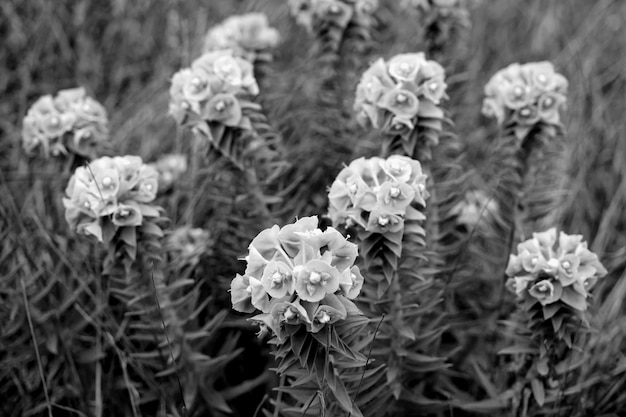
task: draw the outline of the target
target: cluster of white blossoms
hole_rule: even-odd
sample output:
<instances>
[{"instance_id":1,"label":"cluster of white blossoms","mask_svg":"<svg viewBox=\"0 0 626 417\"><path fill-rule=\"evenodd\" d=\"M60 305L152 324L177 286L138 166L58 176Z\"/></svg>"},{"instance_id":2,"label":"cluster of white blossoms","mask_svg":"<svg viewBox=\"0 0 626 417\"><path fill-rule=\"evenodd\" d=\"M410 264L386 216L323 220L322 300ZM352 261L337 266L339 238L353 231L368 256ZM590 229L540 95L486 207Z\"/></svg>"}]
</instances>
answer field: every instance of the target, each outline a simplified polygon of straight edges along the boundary
<instances>
[{"instance_id":1,"label":"cluster of white blossoms","mask_svg":"<svg viewBox=\"0 0 626 417\"><path fill-rule=\"evenodd\" d=\"M64 155L69 152L90 158L95 158L99 146L109 140L108 121L106 111L102 105L86 95L85 88L60 90L54 98L50 95L42 96L31 106L23 120L22 138L24 149L30 154L39 148L45 157Z\"/></svg>"},{"instance_id":2,"label":"cluster of white blossoms","mask_svg":"<svg viewBox=\"0 0 626 417\"><path fill-rule=\"evenodd\" d=\"M242 113L241 98L255 96L260 92L254 76L252 64L243 58L234 56L232 50L222 50L206 53L194 61L190 68L185 68L174 74L170 90L170 98L169 111L180 124L189 119L199 119L213 122L217 122L230 127L241 127L245 120Z\"/></svg>"},{"instance_id":3,"label":"cluster of white blossoms","mask_svg":"<svg viewBox=\"0 0 626 417\"><path fill-rule=\"evenodd\" d=\"M119 156L117 157L102 157L93 161L87 165L76 169L68 184L63 201L66 210L65 217L72 230L96 237L99 241L103 241L103 227L112 224L115 229L128 226L134 227L142 225L144 217L159 217L159 211L155 206L148 204L155 199L158 185L158 173L151 167L143 163L141 158L137 156Z\"/></svg>"},{"instance_id":4,"label":"cluster of white blossoms","mask_svg":"<svg viewBox=\"0 0 626 417\"><path fill-rule=\"evenodd\" d=\"M280 41L280 35L278 31L270 26L266 15L262 13L248 13L241 15L237 15L229 17L219 24L210 29L205 36L204 48L204 52L208 52L228 49L232 50L234 56L241 57L251 62L255 61L258 59L268 60L272 57L269 52L272 48L276 47Z\"/></svg>"},{"instance_id":5,"label":"cluster of white blossoms","mask_svg":"<svg viewBox=\"0 0 626 417\"><path fill-rule=\"evenodd\" d=\"M485 86L485 96L482 112L489 117L495 117L499 124L512 122L524 126L531 127L540 122L555 125L560 123L559 110L565 105L568 82L564 76L555 72L553 65L548 61L524 64L514 63L496 73Z\"/></svg>"},{"instance_id":6,"label":"cluster of white blossoms","mask_svg":"<svg viewBox=\"0 0 626 417\"><path fill-rule=\"evenodd\" d=\"M363 74L357 87L354 107L359 123L365 127L372 126L376 128L399 131L404 130L413 130L418 118L432 118L439 119L443 118L443 112L438 106L441 100L447 97L446 92L445 72L442 66L434 61L426 59L424 53L408 53L394 56L390 60L386 61L381 58L374 62Z\"/></svg>"},{"instance_id":7,"label":"cluster of white blossoms","mask_svg":"<svg viewBox=\"0 0 626 417\"><path fill-rule=\"evenodd\" d=\"M584 311L587 306L586 300L589 291L595 284L598 278L604 277L608 273L599 260L597 255L589 250L586 242L582 242L582 235L570 235L560 232L556 249L554 247L557 242L557 234L555 227L541 233L534 233L532 238L520 243L517 248L518 255L511 254L507 268L505 273L510 277L506 286L521 297L531 297L543 305L561 302L579 311Z\"/></svg>"},{"instance_id":8,"label":"cluster of white blossoms","mask_svg":"<svg viewBox=\"0 0 626 417\"><path fill-rule=\"evenodd\" d=\"M245 258L247 265L244 275L236 275L231 284L231 297L234 310L242 312L262 311L254 320L271 329L280 339L284 325L304 325L309 332L317 332L325 326L346 318L349 311L357 309L350 300L357 297L364 282L358 267L354 265L358 252L357 245L350 242L334 228L330 227L323 231L318 228L318 219L314 216L303 218L294 223L281 228L276 225L261 232L249 245L249 253Z\"/></svg>"},{"instance_id":9,"label":"cluster of white blossoms","mask_svg":"<svg viewBox=\"0 0 626 417\"><path fill-rule=\"evenodd\" d=\"M371 24L372 15L379 6L379 0L288 0L291 12L297 23L306 28L309 32L313 32L318 28L322 28L331 25L344 29L353 21L357 24L362 26L366 26Z\"/></svg>"},{"instance_id":10,"label":"cluster of white blossoms","mask_svg":"<svg viewBox=\"0 0 626 417\"><path fill-rule=\"evenodd\" d=\"M194 228L187 226L182 226L177 228L167 235L165 239L164 246L165 250L170 254L173 263L176 263L183 267L195 267L200 261L201 256L212 253L213 240L209 232L201 228Z\"/></svg>"},{"instance_id":11,"label":"cluster of white blossoms","mask_svg":"<svg viewBox=\"0 0 626 417\"><path fill-rule=\"evenodd\" d=\"M348 226L357 225L369 232L378 233L397 232L403 230L405 218L408 210L412 210L412 217L419 216L420 220L424 219L423 214L411 207L412 202L425 206L425 200L429 197L426 187L426 177L418 161L405 156L393 155L386 159L375 157L367 159L363 157L353 161L338 174L329 191L329 214L334 226Z\"/></svg>"},{"instance_id":12,"label":"cluster of white blossoms","mask_svg":"<svg viewBox=\"0 0 626 417\"><path fill-rule=\"evenodd\" d=\"M158 172L158 176L159 190L161 191L169 189L188 169L187 157L183 154L165 154L155 162L148 165L152 167Z\"/></svg>"},{"instance_id":13,"label":"cluster of white blossoms","mask_svg":"<svg viewBox=\"0 0 626 417\"><path fill-rule=\"evenodd\" d=\"M497 201L482 190L472 190L467 192L464 199L458 203L451 209L450 214L457 216L456 220L457 224L462 225L469 230L476 228L486 228L490 221L497 215L499 208Z\"/></svg>"}]
</instances>

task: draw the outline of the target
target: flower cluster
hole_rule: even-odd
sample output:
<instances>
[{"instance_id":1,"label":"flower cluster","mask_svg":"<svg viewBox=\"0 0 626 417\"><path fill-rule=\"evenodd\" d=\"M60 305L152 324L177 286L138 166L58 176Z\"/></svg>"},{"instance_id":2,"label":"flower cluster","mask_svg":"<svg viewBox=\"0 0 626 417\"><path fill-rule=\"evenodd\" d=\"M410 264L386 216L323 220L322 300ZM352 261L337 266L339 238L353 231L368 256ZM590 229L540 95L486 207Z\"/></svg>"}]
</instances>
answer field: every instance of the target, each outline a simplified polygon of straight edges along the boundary
<instances>
[{"instance_id":1,"label":"flower cluster","mask_svg":"<svg viewBox=\"0 0 626 417\"><path fill-rule=\"evenodd\" d=\"M437 17L445 19L446 18L451 18L460 22L464 26L469 26L469 14L467 2L466 0L402 0L401 4L403 8L411 10L416 10L422 14L436 14Z\"/></svg>"},{"instance_id":2,"label":"flower cluster","mask_svg":"<svg viewBox=\"0 0 626 417\"><path fill-rule=\"evenodd\" d=\"M584 311L587 305L586 300L589 291L594 285L598 278L605 276L607 272L598 259L597 255L587 248L587 243L582 241L582 235L570 235L560 232L557 249L554 249L557 238L556 228L552 228L542 233L534 233L532 238L519 244L517 248L518 254L511 256L505 273L510 277L506 286L521 297L531 297L544 306L558 302L566 304L579 311Z\"/></svg>"},{"instance_id":3,"label":"flower cluster","mask_svg":"<svg viewBox=\"0 0 626 417\"><path fill-rule=\"evenodd\" d=\"M306 28L309 32L313 32L317 28L322 28L329 24L345 29L352 21L360 26L369 26L374 12L378 8L379 0L288 0L291 12L297 23Z\"/></svg>"},{"instance_id":4,"label":"flower cluster","mask_svg":"<svg viewBox=\"0 0 626 417\"><path fill-rule=\"evenodd\" d=\"M485 86L485 96L482 112L489 117L495 117L500 124L511 121L519 125L531 127L541 121L548 124L556 125L560 123L559 109L565 105L568 82L564 76L555 72L553 65L548 61L533 63L521 64L514 63L496 73Z\"/></svg>"},{"instance_id":5,"label":"flower cluster","mask_svg":"<svg viewBox=\"0 0 626 417\"><path fill-rule=\"evenodd\" d=\"M258 86L254 77L252 64L244 59L234 56L231 49L206 53L194 61L190 68L182 69L173 76L170 91L170 100L169 111L179 123L183 123L188 117L194 117L232 127L244 127L245 121L242 112L240 97L254 96L259 93Z\"/></svg>"},{"instance_id":6,"label":"flower cluster","mask_svg":"<svg viewBox=\"0 0 626 417\"><path fill-rule=\"evenodd\" d=\"M374 62L364 73L357 87L354 107L359 123L365 127L371 124L375 128L384 128L398 131L414 129L417 118L443 118L443 112L438 106L441 100L446 98L446 86L444 68L435 61L426 60L424 53L408 53L395 56L386 62L381 58Z\"/></svg>"},{"instance_id":7,"label":"flower cluster","mask_svg":"<svg viewBox=\"0 0 626 417\"><path fill-rule=\"evenodd\" d=\"M338 174L329 191L329 214L334 225L343 225L348 226L357 225L369 232L376 233L397 232L403 230L405 216L411 204L415 202L425 207L425 199L429 196L426 190L426 175L422 173L421 163L405 156L393 155L386 159L375 157L367 159L362 157L353 161Z\"/></svg>"},{"instance_id":8,"label":"flower cluster","mask_svg":"<svg viewBox=\"0 0 626 417\"><path fill-rule=\"evenodd\" d=\"M122 157L102 157L95 160L88 165L76 169L68 184L63 202L66 210L65 217L70 227L80 233L94 236L103 243L103 230L105 225L112 224L114 229L127 226L141 226L145 217L159 217L159 209L149 204L156 197L158 182L158 174L154 169L143 163L140 157L134 156L124 156Z\"/></svg>"},{"instance_id":9,"label":"flower cluster","mask_svg":"<svg viewBox=\"0 0 626 417\"><path fill-rule=\"evenodd\" d=\"M40 147L46 158L51 154L55 156L71 152L85 157L94 158L98 147L105 143L109 138L107 114L102 105L86 95L85 88L60 90L54 98L50 95L42 96L32 105L24 119L22 132L23 146L26 151L30 153Z\"/></svg>"},{"instance_id":10,"label":"flower cluster","mask_svg":"<svg viewBox=\"0 0 626 417\"><path fill-rule=\"evenodd\" d=\"M498 213L498 202L481 190L471 190L466 193L464 200L455 205L451 210L450 214L458 216L456 220L457 224L462 225L469 230L476 228L485 227L490 220Z\"/></svg>"},{"instance_id":11,"label":"flower cluster","mask_svg":"<svg viewBox=\"0 0 626 417\"><path fill-rule=\"evenodd\" d=\"M165 250L172 256L172 260L184 267L189 266L194 267L199 263L200 259L203 254L207 254L212 250L213 241L209 232L201 228L192 228L187 226L183 226L176 229L168 235L165 240Z\"/></svg>"},{"instance_id":12,"label":"flower cluster","mask_svg":"<svg viewBox=\"0 0 626 417\"><path fill-rule=\"evenodd\" d=\"M249 245L249 253L246 257L247 265L244 275L236 275L231 284L231 297L234 310L251 313L257 309L263 313L253 319L270 329L281 338L283 324L296 325L305 325L308 331L316 333L325 326L347 318L347 312L355 308L351 300L359 295L364 279L355 263L358 252L357 246L349 242L336 230L330 227L323 231L318 228L318 219L314 216L300 219L295 223L280 228L276 225L261 232Z\"/></svg>"},{"instance_id":13,"label":"flower cluster","mask_svg":"<svg viewBox=\"0 0 626 417\"><path fill-rule=\"evenodd\" d=\"M270 26L266 15L261 13L248 13L248 14L232 16L228 18L218 25L209 30L205 37L204 48L204 52L229 49L233 51L234 56L241 57L253 63L258 57L268 61L271 56L268 52L268 50L277 46L280 41L280 35L278 31Z\"/></svg>"},{"instance_id":14,"label":"flower cluster","mask_svg":"<svg viewBox=\"0 0 626 417\"><path fill-rule=\"evenodd\" d=\"M166 154L159 158L155 163L148 164L158 172L158 177L159 189L160 191L169 189L187 170L188 166L187 157L182 154Z\"/></svg>"}]
</instances>

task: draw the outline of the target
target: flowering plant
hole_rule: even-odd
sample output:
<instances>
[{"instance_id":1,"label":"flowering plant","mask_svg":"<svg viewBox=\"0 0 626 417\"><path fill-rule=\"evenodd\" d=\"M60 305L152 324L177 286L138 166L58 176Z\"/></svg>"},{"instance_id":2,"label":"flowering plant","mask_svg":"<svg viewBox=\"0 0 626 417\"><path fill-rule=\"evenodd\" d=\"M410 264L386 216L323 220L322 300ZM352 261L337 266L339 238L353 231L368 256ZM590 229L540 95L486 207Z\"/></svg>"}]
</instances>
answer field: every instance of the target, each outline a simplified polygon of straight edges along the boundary
<instances>
[{"instance_id":1,"label":"flowering plant","mask_svg":"<svg viewBox=\"0 0 626 417\"><path fill-rule=\"evenodd\" d=\"M31 107L24 118L22 132L23 147L29 154L40 148L46 159L50 154L56 156L70 152L92 159L96 157L97 147L102 146L109 138L107 113L102 105L93 99L87 96L84 87L60 90L54 98L50 95L41 96Z\"/></svg>"},{"instance_id":2,"label":"flowering plant","mask_svg":"<svg viewBox=\"0 0 626 417\"><path fill-rule=\"evenodd\" d=\"M332 25L341 29L345 29L351 22L355 24L369 26L371 22L373 12L378 8L378 0L289 0L289 4L291 13L299 24L304 27L311 33L317 29Z\"/></svg>"},{"instance_id":3,"label":"flowering plant","mask_svg":"<svg viewBox=\"0 0 626 417\"><path fill-rule=\"evenodd\" d=\"M184 226L178 228L167 234L164 244L164 248L174 261L182 267L196 267L200 261L201 256L212 253L213 240L209 231L199 228L192 228L188 226Z\"/></svg>"},{"instance_id":4,"label":"flowering plant","mask_svg":"<svg viewBox=\"0 0 626 417\"><path fill-rule=\"evenodd\" d=\"M364 279L354 264L358 250L356 245L347 241L338 231L331 227L323 231L318 228L318 219L314 216L300 219L295 223L281 228L276 225L261 232L249 245L249 253L245 258L247 265L244 275L236 275L231 284L231 297L234 310L242 312L262 311L252 319L262 324L263 328L269 327L280 340L286 336L284 325L300 326L304 325L307 331L316 333L326 325L345 319L349 311L357 309L350 300L358 296Z\"/></svg>"},{"instance_id":5,"label":"flowering plant","mask_svg":"<svg viewBox=\"0 0 626 417\"><path fill-rule=\"evenodd\" d=\"M102 157L85 166L76 169L68 184L63 201L66 210L65 217L72 230L96 237L99 241L108 243L117 230L124 228L133 228L142 225L146 218L157 218L160 210L149 203L153 201L157 192L157 171L143 163L139 156L124 156L122 157Z\"/></svg>"},{"instance_id":6,"label":"flowering plant","mask_svg":"<svg viewBox=\"0 0 626 417\"><path fill-rule=\"evenodd\" d=\"M523 64L514 63L496 73L485 86L485 97L482 111L486 116L495 118L500 125L512 123L516 125L515 133L519 140L523 139L534 126L540 123L551 125L560 125L559 110L565 105L568 82L564 76L555 72L553 65L548 61Z\"/></svg>"},{"instance_id":7,"label":"flowering plant","mask_svg":"<svg viewBox=\"0 0 626 417\"><path fill-rule=\"evenodd\" d=\"M426 176L422 171L420 162L404 156L395 155L386 159L375 157L367 159L363 157L353 161L338 174L329 191L329 214L334 226L348 226L357 225L369 232L376 233L398 232L403 230L405 217L424 220L423 214L411 206L413 202L425 207L425 200L429 195L426 189Z\"/></svg>"},{"instance_id":8,"label":"flowering plant","mask_svg":"<svg viewBox=\"0 0 626 417\"><path fill-rule=\"evenodd\" d=\"M450 214L457 216L456 223L463 226L468 230L472 230L477 227L480 229L487 229L489 222L498 214L499 206L496 200L495 200L482 190L471 190L466 193L464 200L459 202L450 210Z\"/></svg>"},{"instance_id":9,"label":"flowering plant","mask_svg":"<svg viewBox=\"0 0 626 417\"><path fill-rule=\"evenodd\" d=\"M269 61L271 57L270 49L276 47L280 41L280 35L278 31L270 26L266 15L262 13L247 13L247 14L231 16L219 24L210 29L205 36L204 47L204 52L229 49L233 51L234 56L241 57L251 62L258 60Z\"/></svg>"},{"instance_id":10,"label":"flowering plant","mask_svg":"<svg viewBox=\"0 0 626 417\"><path fill-rule=\"evenodd\" d=\"M182 69L173 76L170 91L170 100L169 111L178 122L182 123L190 117L192 123L198 119L202 119L232 127L249 128L250 123L248 119L243 116L241 98L258 95L259 90L253 72L253 68L251 63L242 58L234 56L232 50L224 50L206 53L194 61L190 68Z\"/></svg>"},{"instance_id":11,"label":"flowering plant","mask_svg":"<svg viewBox=\"0 0 626 417\"><path fill-rule=\"evenodd\" d=\"M564 304L578 311L585 311L587 307L586 299L589 295L588 291L593 287L598 278L605 276L607 272L598 259L597 255L587 248L587 242L582 242L582 235L570 235L560 232L557 249L553 248L557 240L556 228L552 228L544 232L533 234L533 238L526 240L518 245L518 255L511 254L506 271L509 278L506 286L519 296L539 303L544 307L559 303Z\"/></svg>"},{"instance_id":12,"label":"flowering plant","mask_svg":"<svg viewBox=\"0 0 626 417\"><path fill-rule=\"evenodd\" d=\"M156 162L149 164L149 166L155 169L158 173L158 177L159 191L168 190L187 170L188 166L187 157L182 154L166 154L159 158Z\"/></svg>"}]
</instances>

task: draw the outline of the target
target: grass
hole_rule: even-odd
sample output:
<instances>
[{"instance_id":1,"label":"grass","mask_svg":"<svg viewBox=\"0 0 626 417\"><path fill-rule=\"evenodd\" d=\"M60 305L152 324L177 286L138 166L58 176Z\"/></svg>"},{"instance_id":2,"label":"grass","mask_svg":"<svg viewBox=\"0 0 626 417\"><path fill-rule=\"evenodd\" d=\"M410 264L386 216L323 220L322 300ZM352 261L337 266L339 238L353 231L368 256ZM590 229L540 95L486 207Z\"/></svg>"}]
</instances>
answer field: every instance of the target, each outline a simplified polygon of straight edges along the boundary
<instances>
[{"instance_id":1,"label":"grass","mask_svg":"<svg viewBox=\"0 0 626 417\"><path fill-rule=\"evenodd\" d=\"M325 190L341 167L356 155L372 150L349 118L352 94L359 72L374 58L417 49L411 16L383 15L383 21L394 19L379 35L385 44L376 47L353 73L345 74L344 117L338 119L335 109L320 107L316 97L316 67L305 51L311 40L290 18L282 0L140 1L114 0L52 3L44 0L10 1L0 3L0 97L0 283L0 362L12 364L11 370L0 371L0 397L11 398L0 409L6 413L44 414L38 367L39 356L27 350L16 355L16 346L32 346L28 331L20 331L10 319L23 315L20 304L9 301L22 290L13 284L25 282L39 349L46 349L43 367L49 380L75 387L81 370L75 359L54 354L73 350L63 346L63 324L79 322L77 308L61 302L73 294L85 302L86 315L95 314L105 307L97 303L93 285L99 274L100 248L84 239L73 236L66 230L60 198L69 176L59 164L26 157L20 146L21 119L37 97L81 84L92 96L104 104L109 113L113 147L118 154L140 154L148 162L167 152L193 153L187 136L167 114L169 79L173 73L199 56L203 35L210 26L231 14L254 10L263 10L285 38L262 85L262 101L272 123L283 133L300 182L301 202L287 209L279 221L289 221L296 215L324 214L326 203ZM444 59L449 75L449 109L467 153L468 169L473 171L473 182L495 183L489 162L494 126L480 115L483 85L497 70L513 62L548 60L569 79L568 108L564 120L567 131L565 194L560 210L558 226L569 233L582 233L611 273L595 289L593 354L581 373L593 384L609 362L623 367L626 345L623 301L626 297L626 127L626 39L621 32L626 24L626 3L620 0L530 0L525 2L477 1L472 10L473 28ZM200 270L210 282L202 293L215 299L203 320L230 305L226 291L231 277L242 268L236 258L244 254L248 243L261 228L236 186L237 178L218 164L208 167L193 163L189 174L165 201L172 226L188 224L210 230L216 241L213 255L204 259ZM231 392L229 400L237 415L251 414L274 379L263 376L266 356L249 330L238 331L238 345L248 352L228 368L232 374L217 383ZM215 349L235 332L239 317L231 315L219 334ZM596 400L601 413L622 396L612 388ZM101 406L84 399L80 409L101 410ZM257 378L258 384L237 390L238 384ZM49 387L53 403L60 387ZM241 406L243 397L254 404Z\"/></svg>"}]
</instances>

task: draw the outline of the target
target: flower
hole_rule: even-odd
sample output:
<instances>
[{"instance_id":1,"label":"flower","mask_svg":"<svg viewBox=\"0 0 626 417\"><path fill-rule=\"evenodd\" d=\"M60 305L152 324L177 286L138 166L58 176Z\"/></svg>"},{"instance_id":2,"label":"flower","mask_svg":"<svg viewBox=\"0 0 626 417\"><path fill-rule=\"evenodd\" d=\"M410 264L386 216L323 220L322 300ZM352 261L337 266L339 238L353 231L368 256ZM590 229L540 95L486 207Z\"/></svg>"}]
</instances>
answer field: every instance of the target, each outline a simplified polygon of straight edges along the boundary
<instances>
[{"instance_id":1,"label":"flower","mask_svg":"<svg viewBox=\"0 0 626 417\"><path fill-rule=\"evenodd\" d=\"M212 253L213 240L209 232L201 228L194 228L187 226L182 226L173 230L171 233L167 234L164 243L164 247L167 253L171 255L171 262L175 262L184 267L188 266L195 267L200 261L202 255Z\"/></svg>"},{"instance_id":2,"label":"flower","mask_svg":"<svg viewBox=\"0 0 626 417\"><path fill-rule=\"evenodd\" d=\"M152 168L142 163L141 158L132 156L122 157L102 157L85 166L76 169L67 186L63 203L66 209L65 216L70 228L78 232L95 236L98 240L103 241L102 228L105 222L110 222L114 228L141 226L145 217L159 217L159 210L155 207L147 204L155 198L157 189L157 172Z\"/></svg>"},{"instance_id":3,"label":"flower","mask_svg":"<svg viewBox=\"0 0 626 417\"><path fill-rule=\"evenodd\" d=\"M426 118L443 119L443 111L437 107L446 96L445 73L443 67L434 61L427 60L422 52L396 55L388 60L378 59L364 72L357 86L354 107L358 122L365 127L371 125L376 128L382 128L392 132L408 128L407 133L413 129L419 118Z\"/></svg>"},{"instance_id":4,"label":"flower","mask_svg":"<svg viewBox=\"0 0 626 417\"><path fill-rule=\"evenodd\" d=\"M556 228L552 228L544 232L534 233L532 238L518 244L517 249L518 255L511 254L505 273L510 277L507 287L515 291L520 297L531 296L543 305L551 304L559 301L581 311L586 309L586 299L589 290L599 278L605 276L607 272L598 259L597 255L587 249L587 243L582 241L582 235L569 235L561 231L557 239Z\"/></svg>"},{"instance_id":5,"label":"flower","mask_svg":"<svg viewBox=\"0 0 626 417\"><path fill-rule=\"evenodd\" d=\"M155 162L149 165L157 171L158 177L159 190L169 189L173 184L175 182L187 171L188 165L186 156L182 154L166 154L162 156Z\"/></svg>"},{"instance_id":6,"label":"flower","mask_svg":"<svg viewBox=\"0 0 626 417\"><path fill-rule=\"evenodd\" d=\"M343 31L351 22L359 26L370 26L372 23L372 15L378 7L380 1L376 0L289 0L288 2L292 16L295 18L296 22L310 32L319 30L322 31L328 30L329 26Z\"/></svg>"},{"instance_id":7,"label":"flower","mask_svg":"<svg viewBox=\"0 0 626 417\"><path fill-rule=\"evenodd\" d=\"M485 86L485 98L483 104L483 114L488 117L495 117L499 125L510 120L523 127L531 127L539 122L555 125L560 124L559 110L565 106L567 86L567 80L560 74L556 73L551 63L545 61L523 64L514 63L496 73Z\"/></svg>"},{"instance_id":8,"label":"flower","mask_svg":"<svg viewBox=\"0 0 626 417\"><path fill-rule=\"evenodd\" d=\"M203 52L208 52L229 49L233 51L234 56L243 58L251 62L253 62L271 49L277 46L280 41L280 35L278 31L270 26L266 15L261 13L247 13L247 14L231 16L209 30L205 37Z\"/></svg>"},{"instance_id":9,"label":"flower","mask_svg":"<svg viewBox=\"0 0 626 417\"><path fill-rule=\"evenodd\" d=\"M367 159L362 157L353 161L340 172L330 188L329 195L329 214L334 226L345 226L358 225L367 231L375 233L397 232L403 229L404 219L413 204L425 206L428 195L426 188L426 175L422 173L421 163L405 156L393 155L386 159L376 157Z\"/></svg>"},{"instance_id":10,"label":"flower","mask_svg":"<svg viewBox=\"0 0 626 417\"><path fill-rule=\"evenodd\" d=\"M233 50L221 50L206 53L194 61L190 68L183 69L173 75L170 90L169 112L179 123L183 123L191 116L199 117L212 122L219 122L228 126L241 127L245 125L240 102L244 98L257 95L259 91L258 86L254 77L252 64L244 59L233 55Z\"/></svg>"},{"instance_id":11,"label":"flower","mask_svg":"<svg viewBox=\"0 0 626 417\"><path fill-rule=\"evenodd\" d=\"M494 199L489 197L483 190L471 190L466 193L464 200L460 202L451 209L451 214L457 215L457 224L462 225L470 231L477 227L484 227L491 221L498 212L498 204Z\"/></svg>"},{"instance_id":12,"label":"flower","mask_svg":"<svg viewBox=\"0 0 626 417\"><path fill-rule=\"evenodd\" d=\"M305 325L309 331L316 332L326 324L331 324L346 317L344 306L357 296L362 286L363 277L354 265L357 255L357 245L350 242L334 228L330 227L323 231L319 229L317 217L305 217L281 228L277 225L262 231L253 239L249 246L249 252L245 259L247 263L244 275L236 275L231 284L231 295L234 310L245 312L251 312L257 309L263 313L254 320L263 322L281 338L281 325Z\"/></svg>"},{"instance_id":13,"label":"flower","mask_svg":"<svg viewBox=\"0 0 626 417\"><path fill-rule=\"evenodd\" d=\"M70 151L81 156L94 158L99 148L108 140L108 123L106 111L98 102L87 96L83 87L58 91L56 98L50 95L42 96L31 106L23 120L22 137L24 149L30 154L40 147L45 157L66 154Z\"/></svg>"}]
</instances>

